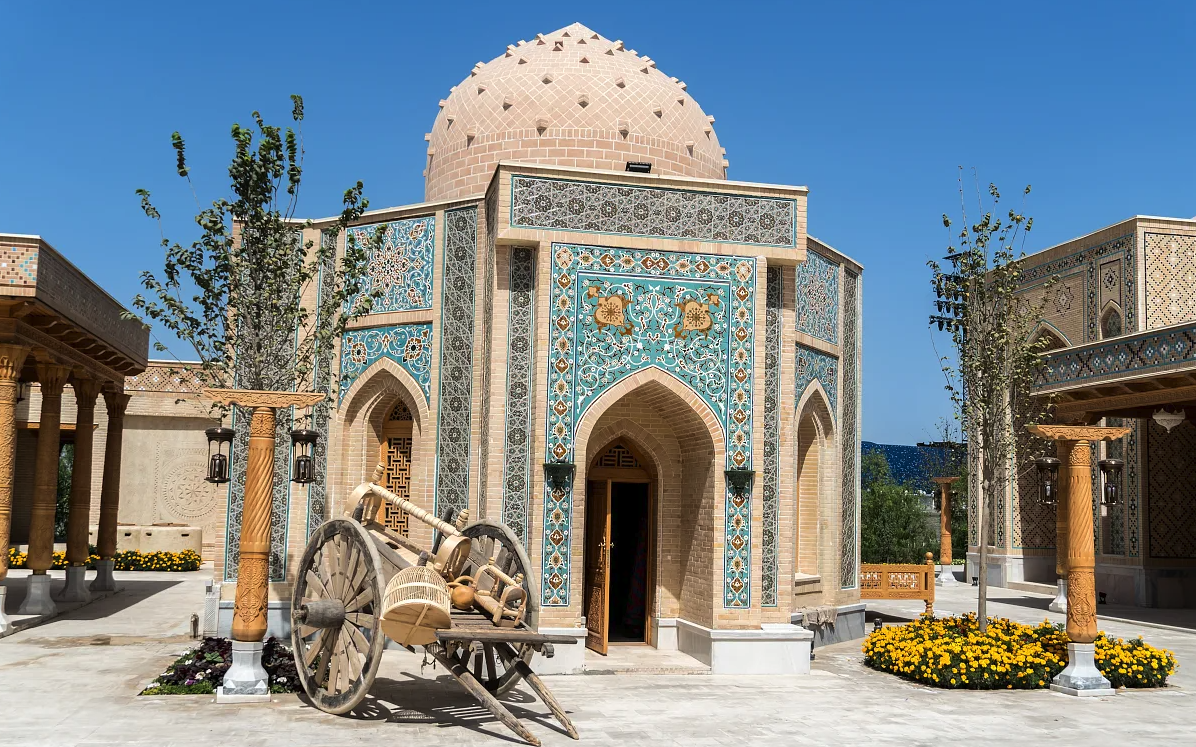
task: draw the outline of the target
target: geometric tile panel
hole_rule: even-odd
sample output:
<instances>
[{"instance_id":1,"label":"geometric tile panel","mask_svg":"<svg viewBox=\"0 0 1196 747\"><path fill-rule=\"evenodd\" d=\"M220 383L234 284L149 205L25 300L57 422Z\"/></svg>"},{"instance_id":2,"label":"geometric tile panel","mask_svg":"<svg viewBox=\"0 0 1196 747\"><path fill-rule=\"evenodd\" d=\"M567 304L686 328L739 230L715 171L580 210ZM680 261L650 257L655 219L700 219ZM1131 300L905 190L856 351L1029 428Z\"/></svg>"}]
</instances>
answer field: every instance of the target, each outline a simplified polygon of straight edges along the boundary
<instances>
[{"instance_id":1,"label":"geometric tile panel","mask_svg":"<svg viewBox=\"0 0 1196 747\"><path fill-rule=\"evenodd\" d=\"M9 245L0 249L0 285L7 286L32 286L36 285L37 274L38 246L13 246Z\"/></svg>"},{"instance_id":2,"label":"geometric tile panel","mask_svg":"<svg viewBox=\"0 0 1196 747\"><path fill-rule=\"evenodd\" d=\"M377 229L384 230L382 245L370 256L367 277L362 290L364 295L379 290L382 294L373 301L370 314L431 308L431 297L435 228L435 216L400 220L372 226L349 228L347 233L354 238L359 247L368 244ZM347 306L351 308L355 299L350 299Z\"/></svg>"},{"instance_id":3,"label":"geometric tile panel","mask_svg":"<svg viewBox=\"0 0 1196 747\"><path fill-rule=\"evenodd\" d=\"M779 404L781 375L783 275L781 267L769 266L767 270L765 341L765 395L763 415L764 436L762 466L762 511L761 556L762 573L761 606L773 607L778 605L778 571L780 486L779 482L780 460L780 408Z\"/></svg>"},{"instance_id":4,"label":"geometric tile panel","mask_svg":"<svg viewBox=\"0 0 1196 747\"><path fill-rule=\"evenodd\" d=\"M436 491L435 512L439 516L449 506L459 512L469 506L469 485L473 368L477 243L477 206L446 212L445 250L441 308L441 331L438 408Z\"/></svg>"},{"instance_id":5,"label":"geometric tile panel","mask_svg":"<svg viewBox=\"0 0 1196 747\"><path fill-rule=\"evenodd\" d=\"M426 401L430 395L430 377L432 342L432 325L428 323L408 324L348 331L343 335L341 349L341 375L339 399L343 401L344 396L358 377L381 358L386 358L402 366L418 383Z\"/></svg>"},{"instance_id":6,"label":"geometric tile panel","mask_svg":"<svg viewBox=\"0 0 1196 747\"><path fill-rule=\"evenodd\" d=\"M855 588L858 582L859 547L858 543L859 527L858 522L859 508L858 457L860 446L859 426L860 386L860 278L853 273L846 271L843 296L844 330L842 347L843 373L843 404L841 420L842 490L842 509L840 561L840 588Z\"/></svg>"},{"instance_id":7,"label":"geometric tile panel","mask_svg":"<svg viewBox=\"0 0 1196 747\"><path fill-rule=\"evenodd\" d=\"M1149 330L1196 319L1196 237L1176 235L1145 233L1145 251L1147 292L1146 297L1146 325Z\"/></svg>"},{"instance_id":8,"label":"geometric tile panel","mask_svg":"<svg viewBox=\"0 0 1196 747\"><path fill-rule=\"evenodd\" d=\"M833 344L838 344L839 276L839 265L808 249L807 260L797 266L795 296L796 330Z\"/></svg>"},{"instance_id":9,"label":"geometric tile panel","mask_svg":"<svg viewBox=\"0 0 1196 747\"><path fill-rule=\"evenodd\" d=\"M710 406L726 435L726 467L751 468L752 396L756 259L562 244L552 244L551 316L543 321L550 329L546 461L573 461L575 429L589 405L615 384L639 370L654 366L673 375ZM545 606L568 605L571 510L571 492L546 484L543 568ZM745 566L750 510L747 499L727 495L727 547L735 549L735 556L725 560L724 581L735 602L749 597Z\"/></svg>"},{"instance_id":10,"label":"geometric tile panel","mask_svg":"<svg viewBox=\"0 0 1196 747\"><path fill-rule=\"evenodd\" d=\"M1144 332L1112 339L1104 343L1056 351L1045 355L1045 363L1036 375L1034 384L1036 388L1053 387L1082 382L1092 382L1133 373L1141 373L1167 366L1196 362L1196 323L1159 332Z\"/></svg>"},{"instance_id":11,"label":"geometric tile panel","mask_svg":"<svg viewBox=\"0 0 1196 747\"><path fill-rule=\"evenodd\" d=\"M319 433L313 454L314 480L308 486L307 535L309 539L327 517L327 451L332 403L327 398L312 408L312 424L307 426ZM314 378L314 391L328 392L330 390L333 349L330 345L327 349L316 348L315 353ZM335 291L335 251L320 269L319 290L321 299L329 297ZM327 244L331 237L327 232L322 232L321 240Z\"/></svg>"},{"instance_id":12,"label":"geometric tile panel","mask_svg":"<svg viewBox=\"0 0 1196 747\"><path fill-rule=\"evenodd\" d=\"M791 199L739 195L513 176L510 225L514 226L598 233L674 238L783 247L796 247L796 202Z\"/></svg>"},{"instance_id":13,"label":"geometric tile panel","mask_svg":"<svg viewBox=\"0 0 1196 747\"><path fill-rule=\"evenodd\" d=\"M1192 519L1196 506L1196 427L1190 419L1183 421L1169 433L1150 418L1148 425L1146 476L1148 481L1147 520L1149 535L1150 557L1164 559L1196 559L1196 522Z\"/></svg>"},{"instance_id":14,"label":"geometric tile panel","mask_svg":"<svg viewBox=\"0 0 1196 747\"><path fill-rule=\"evenodd\" d=\"M502 521L512 529L526 547L529 540L527 524L532 477L531 444L532 395L534 383L534 353L535 251L529 248L515 247L510 251L510 263L505 415L505 453L503 483Z\"/></svg>"},{"instance_id":15,"label":"geometric tile panel","mask_svg":"<svg viewBox=\"0 0 1196 747\"><path fill-rule=\"evenodd\" d=\"M1040 488L1035 458L1046 456L1055 456L1056 449L1054 443L1035 437L1022 428L1017 434L1017 449L1015 462L1014 511L1012 526L1012 547L1023 549L1054 549L1056 541L1056 516L1054 508L1043 503L1040 498Z\"/></svg>"},{"instance_id":16,"label":"geometric tile panel","mask_svg":"<svg viewBox=\"0 0 1196 747\"><path fill-rule=\"evenodd\" d=\"M1103 299L1112 298L1112 291L1104 286L1108 260L1119 258L1122 262L1119 297L1127 299L1136 298L1135 291L1136 281L1135 238L1132 233L1038 265L1025 268L1019 280L1019 288L1026 289L1040 284L1055 276L1066 276L1074 274L1077 270L1085 273L1084 292L1084 342L1098 340L1098 321ZM1133 303L1127 303L1124 312L1124 330L1132 332L1137 330L1137 322ZM1058 302L1059 291L1056 290L1054 302Z\"/></svg>"}]
</instances>

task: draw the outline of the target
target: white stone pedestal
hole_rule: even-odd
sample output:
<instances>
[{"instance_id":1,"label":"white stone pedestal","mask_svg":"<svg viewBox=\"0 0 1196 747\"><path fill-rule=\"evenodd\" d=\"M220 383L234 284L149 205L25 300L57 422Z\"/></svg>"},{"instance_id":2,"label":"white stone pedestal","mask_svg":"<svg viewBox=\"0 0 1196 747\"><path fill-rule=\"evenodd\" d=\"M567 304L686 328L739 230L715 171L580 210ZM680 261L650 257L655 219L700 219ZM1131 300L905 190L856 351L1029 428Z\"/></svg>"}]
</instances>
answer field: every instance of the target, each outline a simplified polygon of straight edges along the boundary
<instances>
[{"instance_id":1,"label":"white stone pedestal","mask_svg":"<svg viewBox=\"0 0 1196 747\"><path fill-rule=\"evenodd\" d=\"M938 574L936 578L936 586L943 587L948 587L961 586L962 584L955 578L952 565L940 565Z\"/></svg>"},{"instance_id":2,"label":"white stone pedestal","mask_svg":"<svg viewBox=\"0 0 1196 747\"><path fill-rule=\"evenodd\" d=\"M5 633L8 629L10 624L5 614L6 593L7 589L3 586L0 586L0 633Z\"/></svg>"},{"instance_id":3,"label":"white stone pedestal","mask_svg":"<svg viewBox=\"0 0 1196 747\"><path fill-rule=\"evenodd\" d=\"M553 647L554 656L550 658L546 657L541 653L535 653L531 665L536 674L581 674L585 668L585 644L587 632L585 627L578 628L540 628L539 632L549 635L564 635L576 638L576 644L557 645Z\"/></svg>"},{"instance_id":4,"label":"white stone pedestal","mask_svg":"<svg viewBox=\"0 0 1196 747\"><path fill-rule=\"evenodd\" d=\"M1094 665L1094 643L1068 643L1069 664L1053 679L1050 686L1051 690L1075 696L1088 697L1111 696L1116 694L1110 683Z\"/></svg>"},{"instance_id":5,"label":"white stone pedestal","mask_svg":"<svg viewBox=\"0 0 1196 747\"><path fill-rule=\"evenodd\" d=\"M1066 614L1067 610L1067 580L1064 578L1059 578L1057 582L1057 594L1048 607L1049 611Z\"/></svg>"},{"instance_id":6,"label":"white stone pedestal","mask_svg":"<svg viewBox=\"0 0 1196 747\"><path fill-rule=\"evenodd\" d=\"M109 592L116 591L116 587L113 573L114 569L114 559L103 559L96 561L96 569L97 573L90 586L90 590L96 592Z\"/></svg>"},{"instance_id":7,"label":"white stone pedestal","mask_svg":"<svg viewBox=\"0 0 1196 747\"><path fill-rule=\"evenodd\" d=\"M51 615L57 613L57 608L51 596L51 577L46 573L35 573L28 576L27 594L17 614L24 615Z\"/></svg>"},{"instance_id":8,"label":"white stone pedestal","mask_svg":"<svg viewBox=\"0 0 1196 747\"><path fill-rule=\"evenodd\" d=\"M232 645L232 663L227 671L221 686L217 688L217 703L269 702L268 676L262 664L264 642L245 642L233 640Z\"/></svg>"},{"instance_id":9,"label":"white stone pedestal","mask_svg":"<svg viewBox=\"0 0 1196 747\"><path fill-rule=\"evenodd\" d=\"M711 667L711 674L810 674L810 655L814 633L806 628L786 623L764 623L757 629L711 629L679 618L677 624L679 650Z\"/></svg>"},{"instance_id":10,"label":"white stone pedestal","mask_svg":"<svg viewBox=\"0 0 1196 747\"><path fill-rule=\"evenodd\" d=\"M62 602L86 602L90 600L91 596L86 583L86 566L73 566L66 567L66 583L64 589L56 599Z\"/></svg>"}]
</instances>

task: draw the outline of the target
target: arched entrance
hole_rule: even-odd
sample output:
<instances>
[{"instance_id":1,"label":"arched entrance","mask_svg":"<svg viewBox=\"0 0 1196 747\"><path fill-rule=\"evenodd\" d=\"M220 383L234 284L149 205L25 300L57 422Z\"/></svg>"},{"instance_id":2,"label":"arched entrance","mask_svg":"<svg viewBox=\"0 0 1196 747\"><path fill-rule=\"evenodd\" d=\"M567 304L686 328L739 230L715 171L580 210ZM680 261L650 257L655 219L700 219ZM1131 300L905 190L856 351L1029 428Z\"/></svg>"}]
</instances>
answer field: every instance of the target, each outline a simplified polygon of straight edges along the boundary
<instances>
[{"instance_id":1,"label":"arched entrance","mask_svg":"<svg viewBox=\"0 0 1196 747\"><path fill-rule=\"evenodd\" d=\"M825 600L833 601L833 590L838 588L838 557L836 553L837 542L828 540L826 529L839 509L836 505L839 489L834 478L837 466L833 421L826 392L818 382L813 382L802 397L795 417L797 484L794 558L795 562L794 606L801 606ZM819 599L802 598L803 594L817 595Z\"/></svg>"},{"instance_id":2,"label":"arched entrance","mask_svg":"<svg viewBox=\"0 0 1196 747\"><path fill-rule=\"evenodd\" d=\"M655 474L647 468L652 465L626 438L620 438L592 459L587 475L584 613L590 628L586 646L605 654L608 644L649 643L651 631L651 604L655 583Z\"/></svg>"}]
</instances>

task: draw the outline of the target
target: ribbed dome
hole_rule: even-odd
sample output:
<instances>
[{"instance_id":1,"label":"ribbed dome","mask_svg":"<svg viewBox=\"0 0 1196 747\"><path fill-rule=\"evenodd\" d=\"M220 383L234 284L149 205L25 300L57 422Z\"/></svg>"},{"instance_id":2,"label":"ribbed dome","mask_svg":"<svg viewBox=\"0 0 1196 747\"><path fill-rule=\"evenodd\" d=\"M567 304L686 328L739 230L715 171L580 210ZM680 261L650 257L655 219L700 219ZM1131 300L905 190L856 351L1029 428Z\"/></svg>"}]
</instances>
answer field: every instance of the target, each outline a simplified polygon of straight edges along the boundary
<instances>
[{"instance_id":1,"label":"ribbed dome","mask_svg":"<svg viewBox=\"0 0 1196 747\"><path fill-rule=\"evenodd\" d=\"M511 160L590 168L623 170L627 161L651 161L653 173L725 179L727 162L709 118L687 93L685 84L660 72L653 60L608 40L577 22L560 30L509 46L504 54L487 63L477 63L470 75L442 101L429 140L425 198L430 201L483 193L498 161Z\"/></svg>"}]
</instances>

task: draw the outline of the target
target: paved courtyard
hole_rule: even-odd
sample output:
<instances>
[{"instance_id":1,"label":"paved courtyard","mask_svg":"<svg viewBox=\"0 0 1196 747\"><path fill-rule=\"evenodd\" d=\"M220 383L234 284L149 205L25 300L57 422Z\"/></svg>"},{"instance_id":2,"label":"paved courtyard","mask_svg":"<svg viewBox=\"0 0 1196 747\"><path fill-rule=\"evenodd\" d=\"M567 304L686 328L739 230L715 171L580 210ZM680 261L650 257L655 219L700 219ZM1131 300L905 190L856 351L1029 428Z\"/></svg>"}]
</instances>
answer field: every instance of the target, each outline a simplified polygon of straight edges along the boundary
<instances>
[{"instance_id":1,"label":"paved courtyard","mask_svg":"<svg viewBox=\"0 0 1196 747\"><path fill-rule=\"evenodd\" d=\"M192 642L187 637L190 615L200 610L207 571L186 574L118 573L127 590L0 641L0 745L344 745L368 743L418 745L495 745L520 743L481 709L440 669L420 668L420 657L388 651L373 694L359 718L332 717L313 709L296 696L276 696L269 705L217 706L206 696L136 697L136 693ZM1182 664L1173 688L1085 701L1047 692L945 692L908 684L862 667L858 640L818 650L812 677L737 677L696 674L616 674L550 677L548 682L572 716L585 744L653 745L942 744L944 740L976 744L1085 744L1196 743L1196 633L1113 622L1100 627L1119 636L1143 634L1148 642L1175 650ZM1048 616L1043 595L996 589L991 591L990 612L1032 622ZM574 744L556 726L543 706L522 690L508 699L513 709L546 744ZM941 613L974 609L974 589L966 587L941 594L936 607ZM615 652L619 662L597 661L594 668L610 673L631 659L653 667L650 651ZM915 614L920 604L886 602L869 606L887 615ZM675 653L661 659L662 671L685 671L685 658Z\"/></svg>"}]
</instances>

